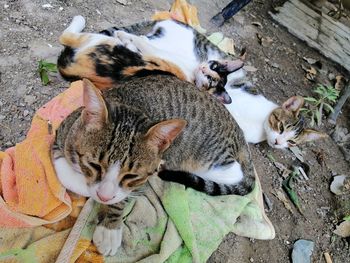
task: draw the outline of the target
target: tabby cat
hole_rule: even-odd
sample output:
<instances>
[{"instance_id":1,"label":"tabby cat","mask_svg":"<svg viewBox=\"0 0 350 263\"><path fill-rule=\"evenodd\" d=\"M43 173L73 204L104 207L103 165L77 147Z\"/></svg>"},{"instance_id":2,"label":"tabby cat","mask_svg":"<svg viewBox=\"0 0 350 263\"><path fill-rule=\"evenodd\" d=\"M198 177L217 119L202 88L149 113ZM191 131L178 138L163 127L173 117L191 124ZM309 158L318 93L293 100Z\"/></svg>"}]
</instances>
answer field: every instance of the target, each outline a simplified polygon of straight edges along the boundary
<instances>
[{"instance_id":1,"label":"tabby cat","mask_svg":"<svg viewBox=\"0 0 350 263\"><path fill-rule=\"evenodd\" d=\"M327 134L311 129L305 128L305 123L303 117L300 113L300 110L304 104L304 99L300 96L293 96L287 100L280 106L268 100L262 94L257 94L252 85L244 79L245 75L242 70L238 70L230 76L234 80L231 86L226 86L226 90L232 99L232 103L225 106L243 131L246 141L250 143L258 143L266 140L271 147L280 149L294 146L306 142L328 137Z\"/></svg>"},{"instance_id":2,"label":"tabby cat","mask_svg":"<svg viewBox=\"0 0 350 263\"><path fill-rule=\"evenodd\" d=\"M125 27L120 30L113 28L103 31L99 34L89 33L81 33L85 26L85 19L81 16L75 16L72 22L60 37L60 41L65 47L58 59L58 69L63 77L70 80L89 78L99 89L104 89L136 75L167 73L195 84L199 89L204 90L213 95L222 102L227 104L231 102L230 98L224 88L227 81L227 75L243 66L243 62L238 59L234 60L229 56L221 51L206 38L191 27L177 21L169 20L140 23L129 27ZM145 27L151 31L145 36L139 36L133 33L144 32Z\"/></svg>"},{"instance_id":3,"label":"tabby cat","mask_svg":"<svg viewBox=\"0 0 350 263\"><path fill-rule=\"evenodd\" d=\"M221 103L208 94L193 88L192 84L172 76L156 75L139 78L134 78L116 88L106 91L103 97L90 81L84 79L83 107L75 111L66 118L57 131L53 152L53 161L58 178L69 191L85 196L89 196L104 205L99 215L99 222L92 239L100 252L105 255L114 255L121 243L122 227L122 214L125 201L131 192L145 184L149 177L156 174L165 180L178 182L211 195L235 194L244 195L252 190L255 180L255 173L249 149L241 130L230 114Z\"/></svg>"}]
</instances>

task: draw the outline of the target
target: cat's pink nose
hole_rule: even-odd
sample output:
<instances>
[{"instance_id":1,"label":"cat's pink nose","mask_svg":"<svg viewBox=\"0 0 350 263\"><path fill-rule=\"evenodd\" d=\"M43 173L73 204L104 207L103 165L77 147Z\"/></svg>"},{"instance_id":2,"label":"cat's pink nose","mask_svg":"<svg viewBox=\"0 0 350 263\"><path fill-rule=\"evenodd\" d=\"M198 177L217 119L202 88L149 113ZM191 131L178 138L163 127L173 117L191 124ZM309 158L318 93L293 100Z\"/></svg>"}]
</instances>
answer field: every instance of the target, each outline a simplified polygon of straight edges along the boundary
<instances>
[{"instance_id":1,"label":"cat's pink nose","mask_svg":"<svg viewBox=\"0 0 350 263\"><path fill-rule=\"evenodd\" d=\"M106 202L114 198L114 196L110 196L104 195L98 192L96 192L98 197L102 202Z\"/></svg>"}]
</instances>

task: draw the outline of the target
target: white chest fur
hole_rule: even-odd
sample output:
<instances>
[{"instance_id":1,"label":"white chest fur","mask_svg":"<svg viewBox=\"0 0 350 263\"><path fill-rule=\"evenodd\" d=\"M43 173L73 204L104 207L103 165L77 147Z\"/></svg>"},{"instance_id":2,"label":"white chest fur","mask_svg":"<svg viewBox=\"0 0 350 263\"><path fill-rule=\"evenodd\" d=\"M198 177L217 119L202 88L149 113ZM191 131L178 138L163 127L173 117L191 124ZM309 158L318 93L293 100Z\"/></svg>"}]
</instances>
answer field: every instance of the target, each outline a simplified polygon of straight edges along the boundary
<instances>
[{"instance_id":1,"label":"white chest fur","mask_svg":"<svg viewBox=\"0 0 350 263\"><path fill-rule=\"evenodd\" d=\"M270 114L274 109L278 107L276 104L268 100L262 95L253 95L249 93L242 88L232 88L227 85L226 89L232 100L232 104L227 104L225 105L240 127L243 130L245 138L249 143L258 143L266 140L266 133L264 128L264 124Z\"/></svg>"}]
</instances>

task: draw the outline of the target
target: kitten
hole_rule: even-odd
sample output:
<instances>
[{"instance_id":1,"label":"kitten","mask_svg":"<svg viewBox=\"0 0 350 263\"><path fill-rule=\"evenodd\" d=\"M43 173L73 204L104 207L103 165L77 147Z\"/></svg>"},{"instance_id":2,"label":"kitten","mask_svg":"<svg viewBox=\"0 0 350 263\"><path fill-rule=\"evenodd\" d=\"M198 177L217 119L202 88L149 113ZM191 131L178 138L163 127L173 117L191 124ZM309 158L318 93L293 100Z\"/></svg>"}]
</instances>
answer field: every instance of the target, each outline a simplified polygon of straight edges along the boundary
<instances>
[{"instance_id":1,"label":"kitten","mask_svg":"<svg viewBox=\"0 0 350 263\"><path fill-rule=\"evenodd\" d=\"M137 24L130 27L125 27L120 30L113 28L104 31L100 34L86 33L81 33L85 26L85 19L81 16L76 16L60 37L60 41L65 47L58 59L58 69L63 77L70 80L88 78L100 89L108 88L135 75L153 74L162 72L171 74L195 84L199 89L204 90L213 95L222 102L227 104L231 102L230 98L224 88L227 81L227 75L243 66L243 62L238 59L234 60L229 56L220 50L202 35L189 26L172 20L159 21ZM146 27L152 31L146 36L138 36L127 32L139 32Z\"/></svg>"},{"instance_id":2,"label":"kitten","mask_svg":"<svg viewBox=\"0 0 350 263\"><path fill-rule=\"evenodd\" d=\"M228 93L232 99L232 103L225 106L243 131L246 141L250 143L258 143L266 140L271 147L280 149L297 145L306 142L328 137L328 135L311 129L306 129L303 117L299 112L304 103L304 99L300 96L293 96L287 100L280 106L268 100L262 95L252 94L254 91L252 85L248 82L244 81L241 85L239 80L244 78L244 72L241 69L232 75L236 82L232 87L225 87Z\"/></svg>"},{"instance_id":3,"label":"kitten","mask_svg":"<svg viewBox=\"0 0 350 263\"><path fill-rule=\"evenodd\" d=\"M225 107L211 96L194 88L192 84L171 76L155 75L142 78L135 78L116 88L106 91L103 98L98 90L88 80L84 80L83 107L75 111L66 118L57 131L55 144L53 150L53 162L58 178L67 189L80 195L92 197L104 205L99 217L99 222L92 239L100 251L105 255L114 255L121 243L121 233L122 213L126 198L145 183L150 176L158 174L162 179L180 183L211 195L235 194L244 195L251 191L255 182L255 172L249 148L239 127Z\"/></svg>"}]
</instances>

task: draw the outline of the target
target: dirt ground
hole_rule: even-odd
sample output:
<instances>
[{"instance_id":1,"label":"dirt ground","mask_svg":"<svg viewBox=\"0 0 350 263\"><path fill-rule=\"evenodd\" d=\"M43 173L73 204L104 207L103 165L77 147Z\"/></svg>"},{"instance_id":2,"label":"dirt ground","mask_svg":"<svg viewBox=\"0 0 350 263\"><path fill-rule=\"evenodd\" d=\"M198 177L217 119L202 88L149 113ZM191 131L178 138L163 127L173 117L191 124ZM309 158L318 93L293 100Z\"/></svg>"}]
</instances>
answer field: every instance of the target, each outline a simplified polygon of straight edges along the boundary
<instances>
[{"instance_id":1,"label":"dirt ground","mask_svg":"<svg viewBox=\"0 0 350 263\"><path fill-rule=\"evenodd\" d=\"M52 82L47 86L42 85L37 72L38 60L43 59L55 62L61 47L57 40L59 36L74 15L81 14L87 19L87 31L98 31L113 25L127 25L147 19L157 10L168 10L173 0L137 0L91 1L22 0L0 1L0 150L3 150L23 140L28 129L34 112L45 103L66 88L68 84L57 75L52 77ZM273 150L265 143L251 147L253 153L255 166L261 179L264 191L272 203L272 210L267 214L276 228L276 239L269 241L253 240L229 234L208 262L290 262L290 257L294 242L299 239L308 239L316 242L311 262L324 262L323 252L329 252L336 263L350 262L350 250L349 240L339 238L332 233L336 225L347 212L345 205L349 197L336 197L328 190L334 174L349 174L349 166L335 142L329 138L322 141L300 147L310 168L309 180L298 180L296 187L301 202L304 216L293 208L293 214L272 194L281 189L282 178L267 156L272 154L275 159L287 166L295 163L295 156L289 151ZM301 65L309 66L302 57L314 58L322 62L322 68L317 75L316 82L328 84L328 73L350 77L340 66L330 61L288 33L286 29L276 24L267 13L280 2L255 0L220 29L225 35L234 39L238 48L247 47L247 64L259 69L249 75L261 92L271 100L280 103L292 95L309 96L315 83L304 79L305 73ZM203 27L213 32L218 31L208 20L227 4L230 0L198 1L189 1L198 7L200 20ZM338 120L339 124L350 129L350 104L349 102ZM272 39L270 46L263 46L258 42L257 33ZM325 122L319 129L331 135L333 127ZM320 153L324 155L324 163L319 164ZM252 22L259 22L261 26L252 25Z\"/></svg>"}]
</instances>

